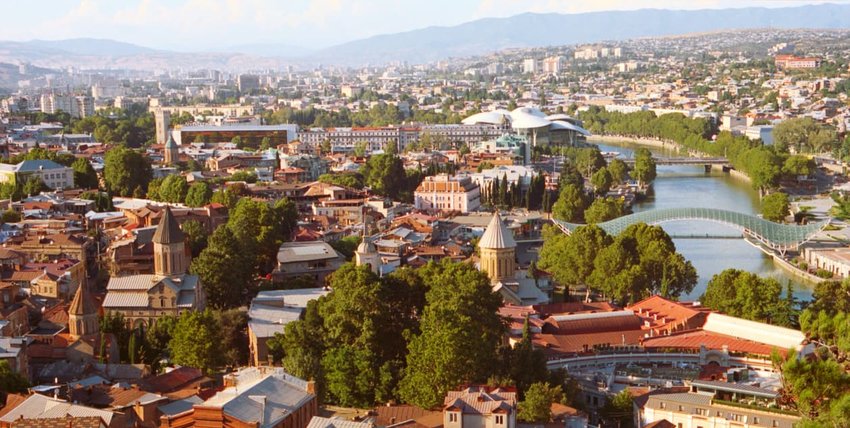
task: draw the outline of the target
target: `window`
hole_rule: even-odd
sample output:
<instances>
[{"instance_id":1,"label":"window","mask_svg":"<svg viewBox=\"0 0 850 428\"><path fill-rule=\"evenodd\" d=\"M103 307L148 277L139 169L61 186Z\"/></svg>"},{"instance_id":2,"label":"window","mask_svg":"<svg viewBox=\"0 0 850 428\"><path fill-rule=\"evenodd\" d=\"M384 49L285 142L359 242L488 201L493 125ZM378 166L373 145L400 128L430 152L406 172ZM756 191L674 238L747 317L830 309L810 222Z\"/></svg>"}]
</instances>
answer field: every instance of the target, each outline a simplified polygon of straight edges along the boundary
<instances>
[{"instance_id":1,"label":"window","mask_svg":"<svg viewBox=\"0 0 850 428\"><path fill-rule=\"evenodd\" d=\"M759 418L754 416L753 418L752 416L752 421L749 423L754 424L759 424Z\"/></svg>"},{"instance_id":2,"label":"window","mask_svg":"<svg viewBox=\"0 0 850 428\"><path fill-rule=\"evenodd\" d=\"M662 409L666 409L666 404L663 402L659 402L659 408Z\"/></svg>"},{"instance_id":3,"label":"window","mask_svg":"<svg viewBox=\"0 0 850 428\"><path fill-rule=\"evenodd\" d=\"M453 412L450 412L449 415L449 422L457 422L458 418L458 417L457 413Z\"/></svg>"},{"instance_id":4,"label":"window","mask_svg":"<svg viewBox=\"0 0 850 428\"><path fill-rule=\"evenodd\" d=\"M772 427L778 427L779 425L777 420L773 420L772 423Z\"/></svg>"},{"instance_id":5,"label":"window","mask_svg":"<svg viewBox=\"0 0 850 428\"><path fill-rule=\"evenodd\" d=\"M678 411L681 412L685 409L683 407L682 405L678 405Z\"/></svg>"},{"instance_id":6,"label":"window","mask_svg":"<svg viewBox=\"0 0 850 428\"><path fill-rule=\"evenodd\" d=\"M697 415L706 416L708 415L708 410L706 409L698 408L694 410Z\"/></svg>"},{"instance_id":7,"label":"window","mask_svg":"<svg viewBox=\"0 0 850 428\"><path fill-rule=\"evenodd\" d=\"M504 415L496 415L495 420L496 418L496 424L499 425L503 425L504 423Z\"/></svg>"}]
</instances>

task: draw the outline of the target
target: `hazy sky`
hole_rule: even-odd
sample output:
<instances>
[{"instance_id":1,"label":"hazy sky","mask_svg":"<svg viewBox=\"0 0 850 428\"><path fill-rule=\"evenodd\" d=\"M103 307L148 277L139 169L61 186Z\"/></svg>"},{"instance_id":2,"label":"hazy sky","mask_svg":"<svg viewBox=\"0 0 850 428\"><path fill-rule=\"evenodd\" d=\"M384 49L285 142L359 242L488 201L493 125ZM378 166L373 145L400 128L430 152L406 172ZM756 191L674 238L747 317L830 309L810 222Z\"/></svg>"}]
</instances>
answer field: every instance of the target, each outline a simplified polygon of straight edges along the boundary
<instances>
[{"instance_id":1,"label":"hazy sky","mask_svg":"<svg viewBox=\"0 0 850 428\"><path fill-rule=\"evenodd\" d=\"M751 6L777 7L819 3L824 1L785 0L361 0L28 0L4 0L6 12L0 30L0 40L60 39L82 37L108 38L156 48L179 50L204 50L244 44L275 43L314 48L322 47L379 34L398 32L438 25L447 26L487 17L504 17L526 12L548 12L571 13L649 8L680 9L723 8ZM850 0L834 0L830 3L846 3Z\"/></svg>"}]
</instances>

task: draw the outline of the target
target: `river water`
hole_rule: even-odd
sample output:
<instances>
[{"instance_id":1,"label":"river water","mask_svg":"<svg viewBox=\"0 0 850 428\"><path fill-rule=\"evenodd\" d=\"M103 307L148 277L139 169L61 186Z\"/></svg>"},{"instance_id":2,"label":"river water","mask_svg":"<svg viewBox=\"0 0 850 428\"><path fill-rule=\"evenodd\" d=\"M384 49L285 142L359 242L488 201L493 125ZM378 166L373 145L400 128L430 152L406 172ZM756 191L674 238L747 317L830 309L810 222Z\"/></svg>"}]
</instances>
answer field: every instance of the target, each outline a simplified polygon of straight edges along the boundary
<instances>
[{"instance_id":1,"label":"river water","mask_svg":"<svg viewBox=\"0 0 850 428\"><path fill-rule=\"evenodd\" d=\"M760 213L760 203L757 192L752 189L750 184L725 173L714 171L706 173L703 166L676 165L676 166L657 166L657 177L653 185L654 192L633 207L633 211L637 212L660 208L697 207L709 207L754 214ZM810 300L812 292L811 287L795 280L775 264L772 259L743 239L674 239L678 251L694 264L699 276L698 284L690 294L681 298L686 299L698 299L705 290L706 285L712 276L728 268L735 268L775 278L782 284L792 281L797 299ZM739 231L732 227L717 223L702 221L679 221L660 224L670 235L740 235ZM619 152L621 157L632 157L634 150L639 146L627 143L615 144L589 141L598 145L602 152ZM661 149L646 147L655 154L661 156L676 156L678 155Z\"/></svg>"}]
</instances>

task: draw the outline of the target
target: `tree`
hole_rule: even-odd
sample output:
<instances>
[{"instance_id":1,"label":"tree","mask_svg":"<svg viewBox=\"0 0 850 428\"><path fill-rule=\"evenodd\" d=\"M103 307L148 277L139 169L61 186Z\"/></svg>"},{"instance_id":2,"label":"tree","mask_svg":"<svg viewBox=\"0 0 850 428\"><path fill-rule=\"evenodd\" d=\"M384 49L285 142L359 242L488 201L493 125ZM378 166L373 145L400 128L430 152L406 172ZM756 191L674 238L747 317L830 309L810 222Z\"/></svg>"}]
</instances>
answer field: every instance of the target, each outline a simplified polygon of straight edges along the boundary
<instances>
[{"instance_id":1,"label":"tree","mask_svg":"<svg viewBox=\"0 0 850 428\"><path fill-rule=\"evenodd\" d=\"M161 202L179 203L183 203L186 198L188 191L188 184L186 180L182 175L172 174L164 178L162 182L158 187L156 196Z\"/></svg>"},{"instance_id":2,"label":"tree","mask_svg":"<svg viewBox=\"0 0 850 428\"><path fill-rule=\"evenodd\" d=\"M30 196L36 195L44 191L49 191L50 189L42 180L42 179L36 176L31 176L26 182L23 187L23 194Z\"/></svg>"},{"instance_id":3,"label":"tree","mask_svg":"<svg viewBox=\"0 0 850 428\"><path fill-rule=\"evenodd\" d=\"M635 163L631 173L633 177L637 180L639 184L650 183L656 178L656 164L649 150L644 148L640 148L635 151Z\"/></svg>"},{"instance_id":4,"label":"tree","mask_svg":"<svg viewBox=\"0 0 850 428\"><path fill-rule=\"evenodd\" d=\"M799 176L809 176L815 171L816 165L814 160L804 155L793 155L786 158L782 168L782 173L795 178Z\"/></svg>"},{"instance_id":5,"label":"tree","mask_svg":"<svg viewBox=\"0 0 850 428\"><path fill-rule=\"evenodd\" d=\"M586 199L582 189L572 184L568 184L561 187L558 198L552 207L553 217L560 220L573 223L578 223L582 220L586 204Z\"/></svg>"},{"instance_id":6,"label":"tree","mask_svg":"<svg viewBox=\"0 0 850 428\"><path fill-rule=\"evenodd\" d=\"M201 207L209 204L212 197L212 191L208 184L204 182L198 182L192 184L188 189L185 198L185 204L191 207Z\"/></svg>"},{"instance_id":7,"label":"tree","mask_svg":"<svg viewBox=\"0 0 850 428\"><path fill-rule=\"evenodd\" d=\"M594 269L594 264L597 254L604 248L611 244L612 238L596 225L580 226L568 236L559 233L555 236L544 240L544 245L541 251L539 265L542 269L551 272L559 283L566 285L586 285L588 280Z\"/></svg>"},{"instance_id":8,"label":"tree","mask_svg":"<svg viewBox=\"0 0 850 428\"><path fill-rule=\"evenodd\" d=\"M218 345L222 360L222 364L238 367L248 364L249 354L248 356L249 342L247 333L248 327L248 315L246 311L238 309L230 309L222 311L214 311L213 313L220 328L220 333L221 341Z\"/></svg>"},{"instance_id":9,"label":"tree","mask_svg":"<svg viewBox=\"0 0 850 428\"><path fill-rule=\"evenodd\" d=\"M524 398L518 405L517 419L524 422L529 423L539 422L546 423L551 422L551 405L555 402L561 402L564 398L564 394L560 385L556 386L551 386L545 382L538 382L533 384L525 391Z\"/></svg>"},{"instance_id":10,"label":"tree","mask_svg":"<svg viewBox=\"0 0 850 428\"><path fill-rule=\"evenodd\" d=\"M7 393L26 393L30 385L26 376L20 373L13 371L9 363L9 360L3 359L5 360L0 360L0 391Z\"/></svg>"},{"instance_id":11,"label":"tree","mask_svg":"<svg viewBox=\"0 0 850 428\"><path fill-rule=\"evenodd\" d=\"M716 275L710 280L700 301L711 309L733 316L763 322L784 325L791 320L775 319L774 314L778 311L784 309L785 302L782 298L782 287L774 278L761 278L754 274L734 269L728 269Z\"/></svg>"},{"instance_id":12,"label":"tree","mask_svg":"<svg viewBox=\"0 0 850 428\"><path fill-rule=\"evenodd\" d=\"M624 247L632 251L636 257L642 273L642 277L645 281L640 288L640 294L635 294L630 297L635 300L657 293L666 298L676 298L682 294L692 291L697 281L697 274L692 264L676 251L676 247L669 235L659 226L651 226L641 223L629 226L617 237L622 240Z\"/></svg>"},{"instance_id":13,"label":"tree","mask_svg":"<svg viewBox=\"0 0 850 428\"><path fill-rule=\"evenodd\" d=\"M137 152L122 145L120 145L106 152L103 176L106 186L106 190L112 194L122 196L133 196L137 189L145 189L152 178L152 173L151 166L148 159Z\"/></svg>"},{"instance_id":14,"label":"tree","mask_svg":"<svg viewBox=\"0 0 850 428\"><path fill-rule=\"evenodd\" d=\"M361 172L365 179L366 184L375 192L381 195L394 199L399 199L400 195L406 190L404 180L400 180L400 177L406 177L402 161L399 157L386 154L371 156L364 166L361 168Z\"/></svg>"},{"instance_id":15,"label":"tree","mask_svg":"<svg viewBox=\"0 0 850 428\"><path fill-rule=\"evenodd\" d=\"M495 369L497 349L506 328L498 314L498 309L502 304L502 298L493 291L487 276L472 265L445 260L438 264L432 262L422 268L421 276L429 290L426 295L427 303L421 318L421 333L410 341L406 367L399 389L403 400L426 409L441 403L447 392L466 382L485 382Z\"/></svg>"},{"instance_id":16,"label":"tree","mask_svg":"<svg viewBox=\"0 0 850 428\"><path fill-rule=\"evenodd\" d=\"M608 163L607 169L611 176L614 184L622 184L627 180L628 176L628 167L625 162L619 159L613 159Z\"/></svg>"},{"instance_id":17,"label":"tree","mask_svg":"<svg viewBox=\"0 0 850 428\"><path fill-rule=\"evenodd\" d=\"M172 331L172 339L169 343L169 351L175 364L201 369L204 373L209 374L224 363L224 356L222 352L222 344L223 340L220 323L216 316L210 309L203 311L186 311L180 315Z\"/></svg>"},{"instance_id":18,"label":"tree","mask_svg":"<svg viewBox=\"0 0 850 428\"><path fill-rule=\"evenodd\" d=\"M190 249L193 258L197 258L203 249L207 247L208 235L207 231L199 221L193 219L184 222L180 227L186 236L187 244Z\"/></svg>"},{"instance_id":19,"label":"tree","mask_svg":"<svg viewBox=\"0 0 850 428\"><path fill-rule=\"evenodd\" d=\"M591 178L591 182L597 195L603 195L607 194L611 187L613 183L613 178L611 174L607 168L603 167L598 170L593 174Z\"/></svg>"},{"instance_id":20,"label":"tree","mask_svg":"<svg viewBox=\"0 0 850 428\"><path fill-rule=\"evenodd\" d=\"M253 286L253 260L250 254L246 254L229 227L218 227L210 237L208 246L191 263L191 272L199 276L207 296L209 305L214 308L229 308L241 306Z\"/></svg>"},{"instance_id":21,"label":"tree","mask_svg":"<svg viewBox=\"0 0 850 428\"><path fill-rule=\"evenodd\" d=\"M765 196L762 200L762 215L764 219L776 222L783 222L790 214L790 204L787 193L776 192Z\"/></svg>"},{"instance_id":22,"label":"tree","mask_svg":"<svg viewBox=\"0 0 850 428\"><path fill-rule=\"evenodd\" d=\"M231 143L237 146L236 147L236 148L241 149L245 148L245 146L243 142L243 140L240 136L236 136L231 139Z\"/></svg>"},{"instance_id":23,"label":"tree","mask_svg":"<svg viewBox=\"0 0 850 428\"><path fill-rule=\"evenodd\" d=\"M2 216L0 219L4 223L16 223L21 221L21 214L14 210L10 208L2 212Z\"/></svg>"},{"instance_id":24,"label":"tree","mask_svg":"<svg viewBox=\"0 0 850 428\"><path fill-rule=\"evenodd\" d=\"M625 214L625 206L622 198L607 197L605 198L597 198L588 208L584 213L587 224L600 223L617 218Z\"/></svg>"},{"instance_id":25,"label":"tree","mask_svg":"<svg viewBox=\"0 0 850 428\"><path fill-rule=\"evenodd\" d=\"M521 339L510 352L510 376L513 384L521 394L525 393L533 384L547 380L549 374L546 363L546 358L542 350L534 348L532 341L528 319L526 319L524 325Z\"/></svg>"},{"instance_id":26,"label":"tree","mask_svg":"<svg viewBox=\"0 0 850 428\"><path fill-rule=\"evenodd\" d=\"M792 148L798 153L806 152L817 153L821 153L831 149L830 145L837 139L833 129L823 127L810 117L800 117L785 120L775 126L773 130L774 144L777 152L785 152Z\"/></svg>"},{"instance_id":27,"label":"tree","mask_svg":"<svg viewBox=\"0 0 850 428\"><path fill-rule=\"evenodd\" d=\"M634 416L633 415L633 400L629 390L623 390L608 400L600 411L600 418L609 422L604 426L616 426L624 428L633 427Z\"/></svg>"},{"instance_id":28,"label":"tree","mask_svg":"<svg viewBox=\"0 0 850 428\"><path fill-rule=\"evenodd\" d=\"M271 146L271 141L269 137L263 137L260 143L259 150L263 151L267 150L272 147Z\"/></svg>"},{"instance_id":29,"label":"tree","mask_svg":"<svg viewBox=\"0 0 850 428\"><path fill-rule=\"evenodd\" d=\"M229 209L233 209L238 201L240 200L240 195L228 188L226 189L221 189L214 192L211 198L211 203L217 203L223 205Z\"/></svg>"},{"instance_id":30,"label":"tree","mask_svg":"<svg viewBox=\"0 0 850 428\"><path fill-rule=\"evenodd\" d=\"M97 189L99 186L99 181L96 172L87 159L83 158L77 158L72 165L75 187L83 189Z\"/></svg>"}]
</instances>

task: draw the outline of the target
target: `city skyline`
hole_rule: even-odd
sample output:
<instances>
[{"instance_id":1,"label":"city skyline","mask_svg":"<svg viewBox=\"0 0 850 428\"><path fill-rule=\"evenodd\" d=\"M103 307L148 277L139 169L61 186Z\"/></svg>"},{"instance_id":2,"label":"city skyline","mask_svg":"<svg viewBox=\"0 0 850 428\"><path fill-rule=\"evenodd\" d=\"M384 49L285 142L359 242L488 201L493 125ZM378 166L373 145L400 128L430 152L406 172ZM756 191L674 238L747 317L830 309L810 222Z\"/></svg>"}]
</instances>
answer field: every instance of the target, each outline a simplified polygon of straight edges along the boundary
<instances>
[{"instance_id":1,"label":"city skyline","mask_svg":"<svg viewBox=\"0 0 850 428\"><path fill-rule=\"evenodd\" d=\"M526 13L555 13L570 14L619 10L656 9L694 10L751 7L787 7L824 3L847 4L847 0L825 1L698 0L685 3L668 0L641 0L637 1L611 0L590 2L584 1L550 0L519 1L509 0L478 0L458 3L442 0L424 3L400 3L384 0L367 0L349 3L338 0L303 0L281 3L259 0L239 2L225 0L187 0L170 4L154 0L141 0L129 2L107 2L99 0L82 0L78 2L55 1L39 2L37 6L16 6L19 19L6 23L0 31L0 40L20 41L83 38L111 39L156 49L180 51L220 51L252 45L274 44L314 50L368 37L436 26L451 26L485 18L501 18ZM222 26L228 28L227 37L222 40ZM388 20L387 15L397 19Z\"/></svg>"}]
</instances>

